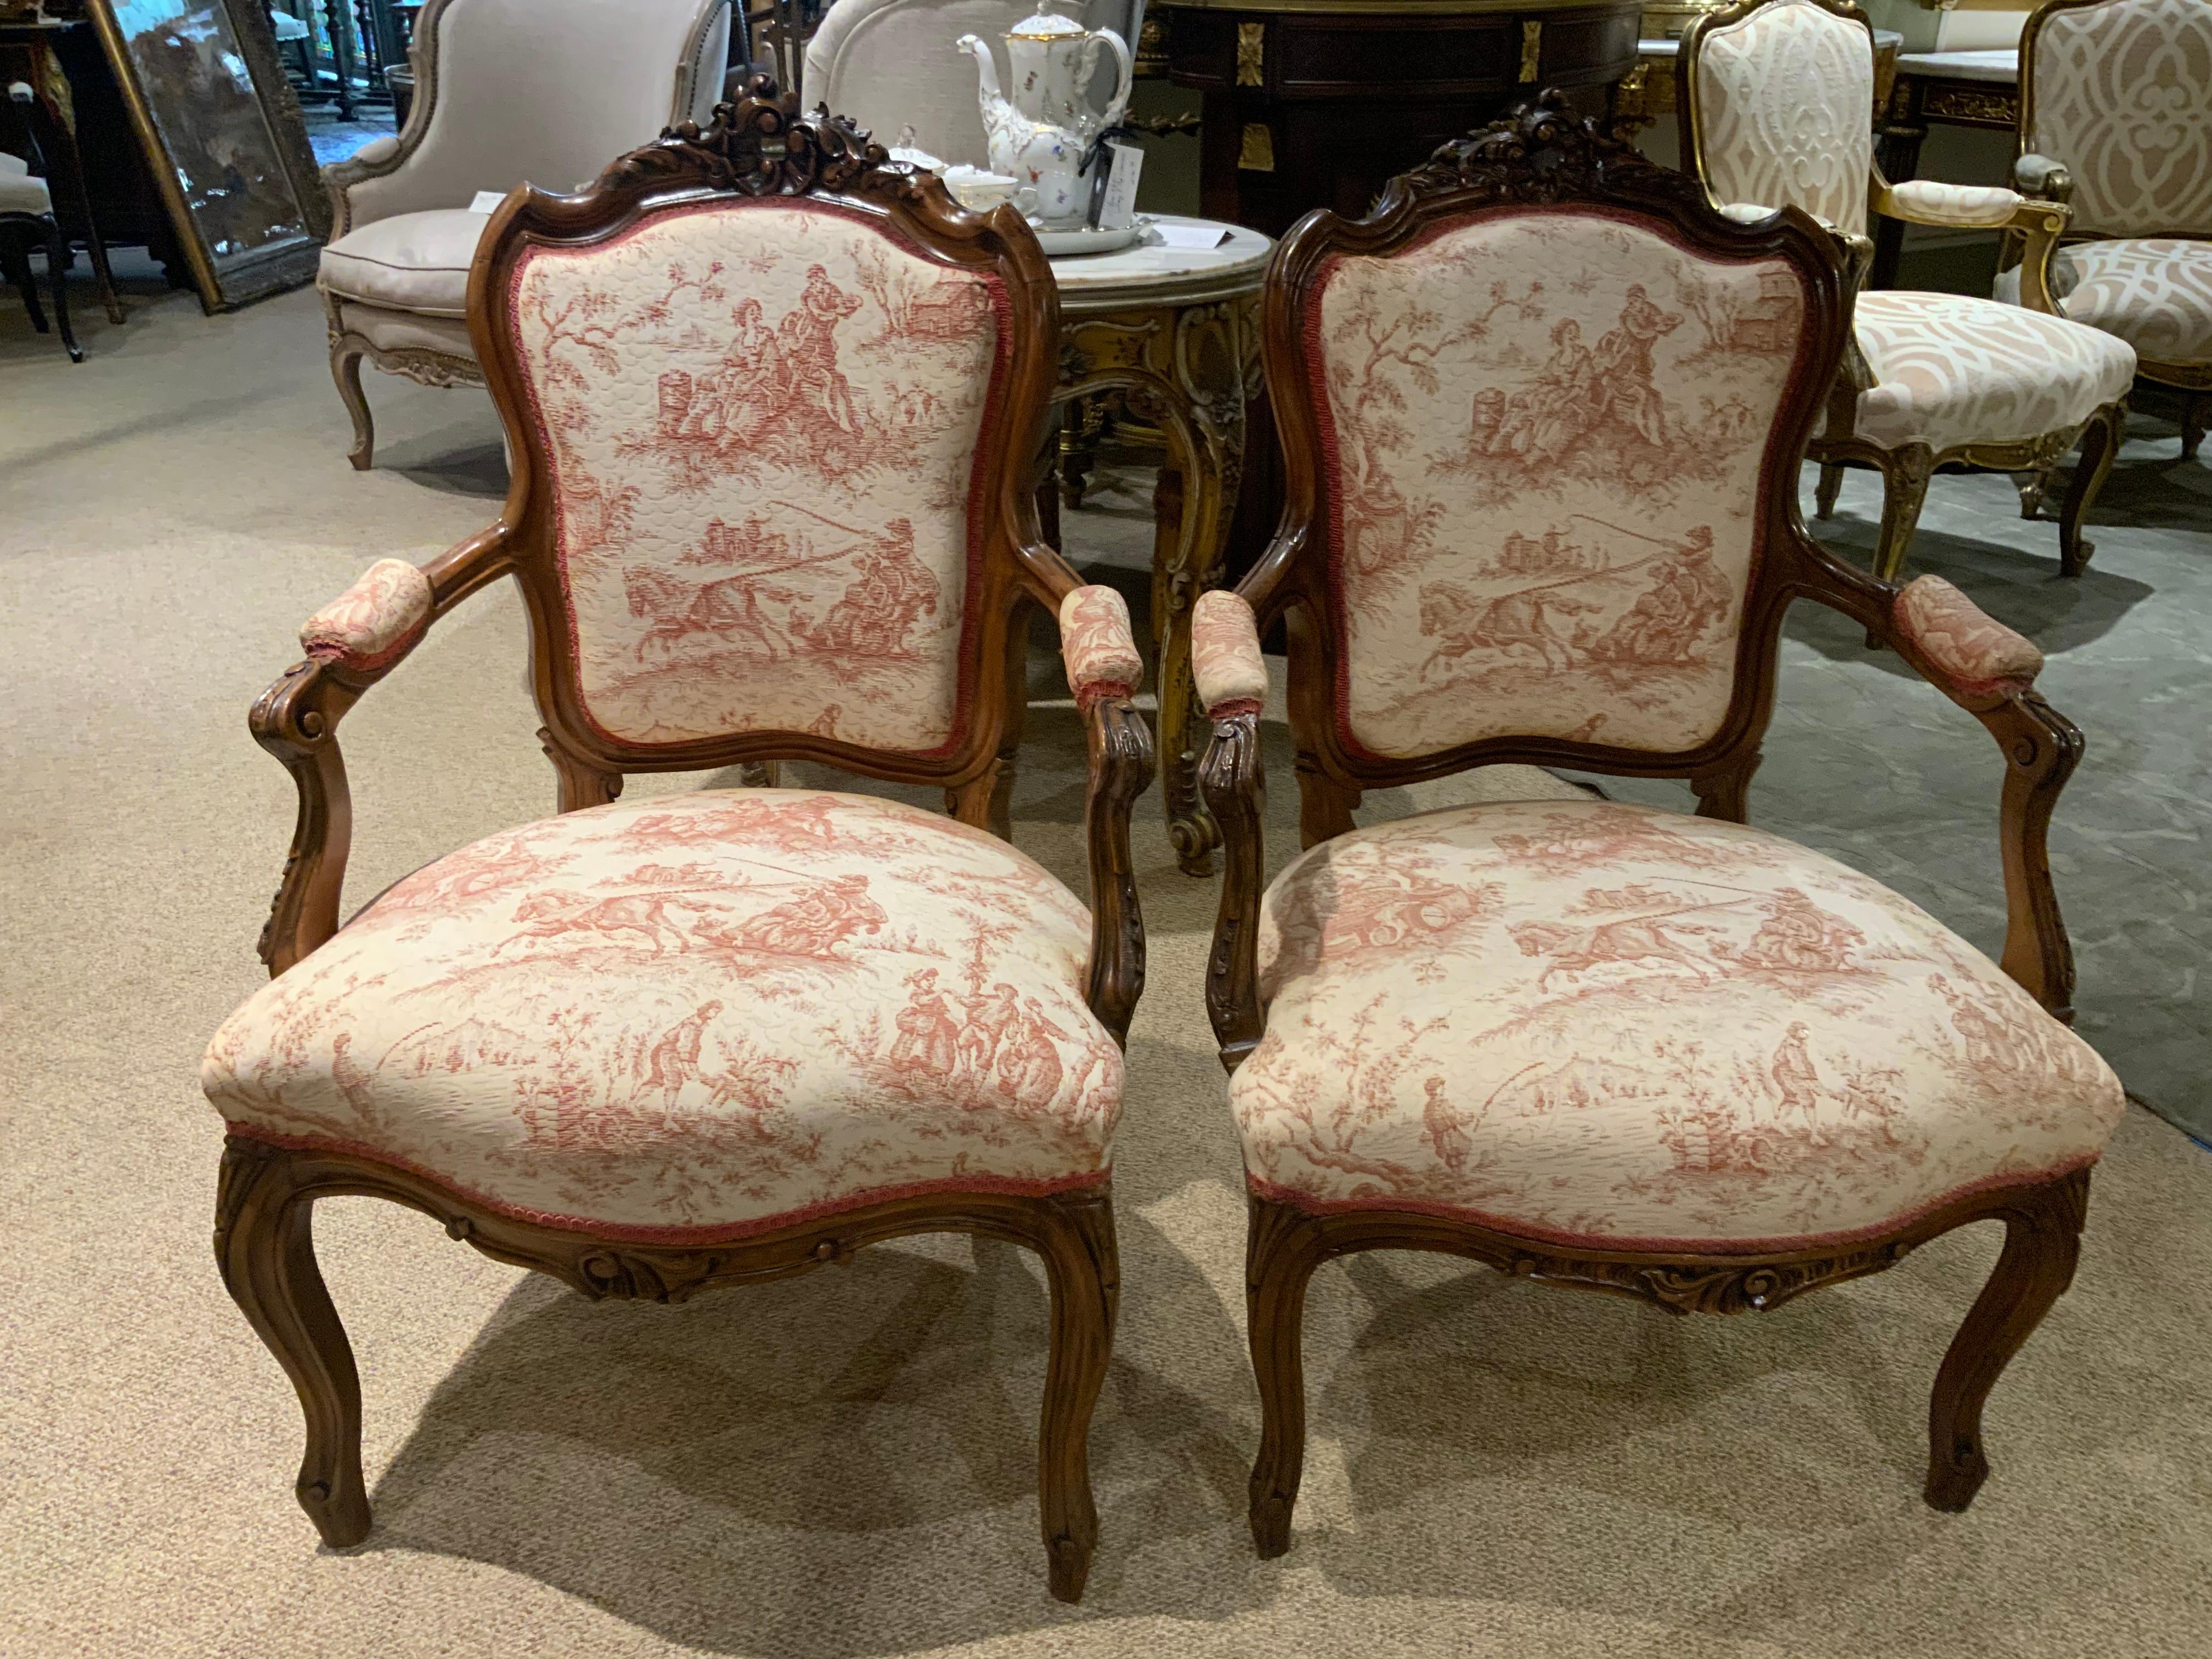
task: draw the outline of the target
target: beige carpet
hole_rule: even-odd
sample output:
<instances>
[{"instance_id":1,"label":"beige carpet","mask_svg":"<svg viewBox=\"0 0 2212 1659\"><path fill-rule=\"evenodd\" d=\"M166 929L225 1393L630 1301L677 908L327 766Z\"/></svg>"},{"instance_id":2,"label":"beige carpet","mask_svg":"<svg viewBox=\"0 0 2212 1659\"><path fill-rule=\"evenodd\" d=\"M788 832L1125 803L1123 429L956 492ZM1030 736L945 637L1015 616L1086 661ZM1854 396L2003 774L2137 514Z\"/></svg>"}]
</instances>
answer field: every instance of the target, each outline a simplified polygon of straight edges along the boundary
<instances>
[{"instance_id":1,"label":"beige carpet","mask_svg":"<svg viewBox=\"0 0 2212 1659\"><path fill-rule=\"evenodd\" d=\"M1047 1598L1030 1475L1045 1322L1040 1275L1019 1252L949 1241L877 1250L851 1267L671 1308L588 1303L453 1243L424 1218L361 1200L324 1206L320 1254L362 1364L375 1533L355 1551L325 1551L290 1497L301 1427L291 1391L220 1288L208 1245L220 1128L193 1081L204 1037L259 976L252 947L289 834L289 784L244 732L247 701L289 658L291 629L375 555L440 545L483 522L498 490L498 435L479 397L374 383L386 439L378 471L353 475L308 295L207 320L183 297L143 295L125 327L84 319L91 362L74 369L0 301L0 695L5 695L5 1231L15 1262L0 1359L0 1654L49 1655L1074 1655L1927 1656L2200 1656L2212 1650L2212 1158L2134 1109L2100 1175L2077 1284L1997 1389L1986 1424L1995 1474L1971 1514L1938 1516L1919 1504L1926 1388L1996 1242L1955 1235L1890 1273L1755 1318L1683 1320L1413 1256L1368 1256L1319 1276L1309 1326L1313 1443L1293 1551L1256 1563L1242 1519L1257 1410L1243 1352L1238 1160L1197 990L1212 889L1176 874L1148 799L1139 823L1152 979L1134 1030L1117 1182L1125 1289L1118 1348L1092 1439L1103 1536L1084 1607ZM355 897L465 839L550 810L552 787L520 685L520 611L503 588L454 617L348 722L359 822ZM1077 875L1076 727L1042 661L1017 839L1066 874ZM1127 501L1071 533L1127 542ZM1564 788L1526 771L1458 789ZM1291 788L1278 741L1276 827L1287 830ZM1446 794L1371 799L1386 816Z\"/></svg>"}]
</instances>

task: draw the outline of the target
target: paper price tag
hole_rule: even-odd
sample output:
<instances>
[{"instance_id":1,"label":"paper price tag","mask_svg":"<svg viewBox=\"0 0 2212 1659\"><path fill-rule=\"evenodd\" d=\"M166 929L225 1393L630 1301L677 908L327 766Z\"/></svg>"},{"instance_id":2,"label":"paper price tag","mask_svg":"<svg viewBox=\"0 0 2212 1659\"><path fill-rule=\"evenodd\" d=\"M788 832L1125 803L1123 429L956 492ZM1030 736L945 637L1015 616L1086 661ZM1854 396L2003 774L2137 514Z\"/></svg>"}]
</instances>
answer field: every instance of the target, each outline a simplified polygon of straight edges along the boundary
<instances>
[{"instance_id":1,"label":"paper price tag","mask_svg":"<svg viewBox=\"0 0 2212 1659\"><path fill-rule=\"evenodd\" d=\"M474 196L468 209L471 212L488 215L496 210L504 200L507 192L501 191L478 191Z\"/></svg>"},{"instance_id":2,"label":"paper price tag","mask_svg":"<svg viewBox=\"0 0 2212 1659\"><path fill-rule=\"evenodd\" d=\"M1232 232L1216 225L1169 224L1156 222L1153 228L1163 246L1184 250L1214 250L1231 240Z\"/></svg>"},{"instance_id":3,"label":"paper price tag","mask_svg":"<svg viewBox=\"0 0 2212 1659\"><path fill-rule=\"evenodd\" d=\"M1109 140L1109 170L1103 201L1097 224L1103 230L1124 230L1133 224L1138 184L1145 156L1140 148Z\"/></svg>"}]
</instances>

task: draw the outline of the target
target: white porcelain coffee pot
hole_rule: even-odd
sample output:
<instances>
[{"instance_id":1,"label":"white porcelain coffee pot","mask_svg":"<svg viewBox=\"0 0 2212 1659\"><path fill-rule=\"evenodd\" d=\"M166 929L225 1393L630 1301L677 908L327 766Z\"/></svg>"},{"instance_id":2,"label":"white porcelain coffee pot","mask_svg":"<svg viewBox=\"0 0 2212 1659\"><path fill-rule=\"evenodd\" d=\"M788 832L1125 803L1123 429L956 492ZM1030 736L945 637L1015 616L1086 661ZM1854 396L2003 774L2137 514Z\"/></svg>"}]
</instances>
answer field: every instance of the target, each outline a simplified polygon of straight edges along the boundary
<instances>
[{"instance_id":1,"label":"white porcelain coffee pot","mask_svg":"<svg viewBox=\"0 0 2212 1659\"><path fill-rule=\"evenodd\" d=\"M1002 93L989 46L975 34L962 35L957 45L976 59L980 80L980 104L993 171L1023 181L1018 204L1030 217L1048 227L1069 227L1081 221L1089 207L1090 183L1081 162L1095 135L1121 120L1133 85L1133 65L1127 43L1111 30L1088 31L1067 17L1041 10L1018 23L1006 36L1012 98ZM1088 106L1088 89L1102 50L1112 52L1117 66L1116 89L1103 112Z\"/></svg>"}]
</instances>

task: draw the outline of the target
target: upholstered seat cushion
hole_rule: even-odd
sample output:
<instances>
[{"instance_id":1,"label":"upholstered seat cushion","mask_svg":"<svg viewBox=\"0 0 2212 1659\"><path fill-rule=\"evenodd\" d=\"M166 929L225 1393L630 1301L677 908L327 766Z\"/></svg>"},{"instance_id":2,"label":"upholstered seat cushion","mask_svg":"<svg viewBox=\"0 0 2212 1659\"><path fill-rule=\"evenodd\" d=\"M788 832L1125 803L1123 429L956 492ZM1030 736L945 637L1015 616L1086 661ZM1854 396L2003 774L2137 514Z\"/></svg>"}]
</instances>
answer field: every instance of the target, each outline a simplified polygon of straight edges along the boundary
<instances>
[{"instance_id":1,"label":"upholstered seat cushion","mask_svg":"<svg viewBox=\"0 0 2212 1659\"><path fill-rule=\"evenodd\" d=\"M621 1238L733 1238L802 1216L935 1189L1048 1192L1103 1179L1121 1089L1120 1050L1082 1000L1090 925L1085 907L1047 872L1004 842L945 817L878 799L828 792L738 790L661 797L569 814L495 836L434 862L389 890L321 948L249 998L210 1042L203 1066L205 1091L234 1131L286 1144L349 1149L416 1170L494 1208Z\"/></svg>"},{"instance_id":2,"label":"upholstered seat cushion","mask_svg":"<svg viewBox=\"0 0 2212 1659\"><path fill-rule=\"evenodd\" d=\"M442 318L465 318L468 275L478 240L490 216L465 210L442 210L401 214L368 223L329 243L319 255L319 287L337 296L392 309Z\"/></svg>"},{"instance_id":3,"label":"upholstered seat cushion","mask_svg":"<svg viewBox=\"0 0 2212 1659\"><path fill-rule=\"evenodd\" d=\"M2120 1086L2097 1054L1964 940L1877 882L1797 845L1741 826L1613 803L1540 801L1452 808L1358 830L1310 849L1267 891L1260 942L1266 1035L1232 1079L1232 1100L1255 1190L1312 1206L1422 1209L1552 1242L1594 1246L1748 1250L1876 1236L1955 1195L1998 1183L2037 1182L2094 1160L2124 1108Z\"/></svg>"},{"instance_id":4,"label":"upholstered seat cushion","mask_svg":"<svg viewBox=\"0 0 2212 1659\"><path fill-rule=\"evenodd\" d=\"M2128 343L2145 360L2183 363L2212 362L2212 242L2163 237L2088 242L2059 250L2052 260L2051 287L2067 319L2108 332ZM2020 278L2016 270L2001 275L1996 292L2001 300L2016 301Z\"/></svg>"},{"instance_id":5,"label":"upholstered seat cushion","mask_svg":"<svg viewBox=\"0 0 2212 1659\"><path fill-rule=\"evenodd\" d=\"M51 195L46 179L28 173L27 164L22 158L0 151L0 211L43 216L51 212Z\"/></svg>"},{"instance_id":6,"label":"upholstered seat cushion","mask_svg":"<svg viewBox=\"0 0 2212 1659\"><path fill-rule=\"evenodd\" d=\"M1947 294L1884 290L1862 293L1856 307L1856 339L1876 383L1860 395L1856 434L1887 449L1922 442L1938 452L1965 444L2024 441L2077 427L2099 408L2127 392L2135 372L2135 351L2107 333L1991 300Z\"/></svg>"}]
</instances>

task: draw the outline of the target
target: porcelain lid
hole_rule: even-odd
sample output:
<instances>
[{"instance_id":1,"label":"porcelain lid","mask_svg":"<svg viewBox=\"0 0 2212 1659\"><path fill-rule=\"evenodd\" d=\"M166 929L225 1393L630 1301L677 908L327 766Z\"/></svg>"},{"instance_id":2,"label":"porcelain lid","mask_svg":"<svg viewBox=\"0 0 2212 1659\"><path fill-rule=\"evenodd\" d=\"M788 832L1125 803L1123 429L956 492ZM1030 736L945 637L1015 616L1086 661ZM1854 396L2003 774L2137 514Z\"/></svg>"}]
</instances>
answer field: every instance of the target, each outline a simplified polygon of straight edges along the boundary
<instances>
[{"instance_id":1,"label":"porcelain lid","mask_svg":"<svg viewBox=\"0 0 2212 1659\"><path fill-rule=\"evenodd\" d=\"M1066 16L1041 9L1015 24L1009 32L1007 39L1030 39L1049 40L1083 35L1088 33L1081 24Z\"/></svg>"}]
</instances>

